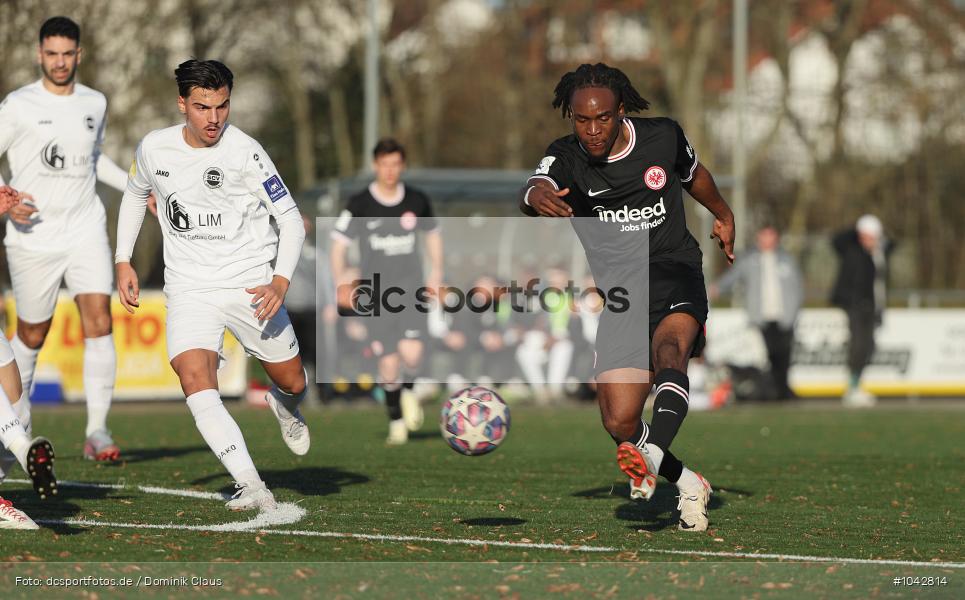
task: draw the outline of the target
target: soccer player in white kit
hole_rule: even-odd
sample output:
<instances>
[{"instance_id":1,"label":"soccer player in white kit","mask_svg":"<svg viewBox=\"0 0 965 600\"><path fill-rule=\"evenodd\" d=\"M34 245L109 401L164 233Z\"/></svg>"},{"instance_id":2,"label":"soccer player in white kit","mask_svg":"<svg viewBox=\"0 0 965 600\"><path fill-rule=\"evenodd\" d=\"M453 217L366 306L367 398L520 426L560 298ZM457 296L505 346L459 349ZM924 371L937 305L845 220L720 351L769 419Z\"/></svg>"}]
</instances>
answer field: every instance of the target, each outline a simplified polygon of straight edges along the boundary
<instances>
[{"instance_id":1,"label":"soccer player in white kit","mask_svg":"<svg viewBox=\"0 0 965 600\"><path fill-rule=\"evenodd\" d=\"M99 460L117 460L120 451L110 435L106 423L114 389L116 360L110 311L112 272L104 206L94 191L97 179L123 192L126 186L126 173L101 152L106 119L106 100L103 94L74 81L81 56L79 27L67 17L52 17L40 28L38 58L43 78L10 93L0 105L0 156L6 151L13 176L11 185L20 191L24 201L11 208L5 241L18 321L16 336L11 343L24 389L22 413L29 415L29 396L38 354L49 331L62 279L79 309L85 342L83 376L88 415L84 457Z\"/></svg>"},{"instance_id":2,"label":"soccer player in white kit","mask_svg":"<svg viewBox=\"0 0 965 600\"><path fill-rule=\"evenodd\" d=\"M297 407L304 397L307 383L294 331L283 303L305 236L301 215L268 155L257 141L227 123L233 75L220 61L191 59L179 65L175 72L179 92L178 105L186 123L148 133L138 147L120 210L115 261L120 302L131 312L138 306L138 281L130 260L146 207L146 200L152 189L158 200L158 214L162 230L165 277L167 351L200 433L236 483L238 491L226 507L236 510L275 508L275 501L255 468L238 425L224 407L218 391L217 371L226 327L250 354L259 359L274 384L266 398L281 427L283 440L296 455L307 454L310 443L309 432Z\"/></svg>"},{"instance_id":3,"label":"soccer player in white kit","mask_svg":"<svg viewBox=\"0 0 965 600\"><path fill-rule=\"evenodd\" d=\"M57 485L53 470L54 451L49 441L41 437L31 440L14 406L22 393L19 374L10 345L5 336L0 335L0 444L10 451L3 453L19 463L31 478L35 489L43 500L57 493ZM13 506L12 502L0 497L0 529L39 529L38 525L27 515ZM19 193L10 186L0 185L0 216L19 203ZM13 461L3 460L0 466L0 482L4 479Z\"/></svg>"}]
</instances>

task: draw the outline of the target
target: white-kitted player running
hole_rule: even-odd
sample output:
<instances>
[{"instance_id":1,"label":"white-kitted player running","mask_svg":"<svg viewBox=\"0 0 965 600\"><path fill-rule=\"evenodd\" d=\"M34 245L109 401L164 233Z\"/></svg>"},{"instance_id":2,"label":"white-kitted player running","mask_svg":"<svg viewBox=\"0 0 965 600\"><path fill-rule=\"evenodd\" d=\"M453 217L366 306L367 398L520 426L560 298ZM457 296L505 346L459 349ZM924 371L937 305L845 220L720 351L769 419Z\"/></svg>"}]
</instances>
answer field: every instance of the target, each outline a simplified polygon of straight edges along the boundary
<instances>
[{"instance_id":1,"label":"white-kitted player running","mask_svg":"<svg viewBox=\"0 0 965 600\"><path fill-rule=\"evenodd\" d=\"M49 441L41 437L31 440L18 413L21 403L17 400L22 394L18 369L10 345L5 336L0 335L0 444L6 451L0 462L0 482L6 477L13 462L18 462L31 479L37 493L44 499L57 494L57 485L53 469L54 451ZM39 529L38 525L27 515L13 506L12 502L0 497L0 529ZM0 216L20 202L18 192L10 186L0 184Z\"/></svg>"},{"instance_id":2,"label":"white-kitted player running","mask_svg":"<svg viewBox=\"0 0 965 600\"><path fill-rule=\"evenodd\" d=\"M118 290L121 302L131 313L138 304L138 279L130 261L150 192L154 190L162 233L165 276L167 351L201 435L235 481L238 491L226 506L234 510L275 508L275 500L255 468L238 425L224 407L218 391L217 371L226 327L249 353L259 359L274 384L266 398L280 425L284 441L295 454L306 455L310 445L309 432L297 407L305 396L306 378L299 354L299 346L283 302L306 235L299 210L267 154L258 142L227 123L233 75L220 61L190 59L174 70L179 92L178 105L186 123L148 133L138 147L121 204L115 258Z\"/></svg>"},{"instance_id":3,"label":"white-kitted player running","mask_svg":"<svg viewBox=\"0 0 965 600\"><path fill-rule=\"evenodd\" d=\"M76 70L81 61L80 28L67 17L52 17L40 28L38 58L43 78L10 93L0 104L0 156L6 152L12 173L11 185L19 191L23 201L10 209L5 242L17 313L17 333L12 343L24 390L22 413L29 415L29 396L38 355L49 331L62 280L79 308L84 339L83 380L88 412L84 457L99 460L116 460L120 453L106 426L114 388L116 360L110 311L112 272L104 206L94 191L97 179L123 192L127 175L101 151L105 128L107 103L104 94L75 82Z\"/></svg>"}]
</instances>

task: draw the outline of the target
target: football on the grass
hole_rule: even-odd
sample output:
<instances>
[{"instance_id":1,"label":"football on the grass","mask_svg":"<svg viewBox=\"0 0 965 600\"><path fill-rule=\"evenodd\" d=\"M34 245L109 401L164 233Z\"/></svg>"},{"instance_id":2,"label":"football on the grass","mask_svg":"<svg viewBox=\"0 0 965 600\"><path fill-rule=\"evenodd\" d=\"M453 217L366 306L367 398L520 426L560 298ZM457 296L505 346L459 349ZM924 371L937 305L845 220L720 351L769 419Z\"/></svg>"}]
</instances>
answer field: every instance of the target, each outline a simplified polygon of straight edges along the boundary
<instances>
[{"instance_id":1,"label":"football on the grass","mask_svg":"<svg viewBox=\"0 0 965 600\"><path fill-rule=\"evenodd\" d=\"M510 428L510 408L495 391L477 386L463 389L450 396L442 405L440 424L443 437L452 449L464 455L475 456L486 454L494 450L505 440Z\"/></svg>"}]
</instances>

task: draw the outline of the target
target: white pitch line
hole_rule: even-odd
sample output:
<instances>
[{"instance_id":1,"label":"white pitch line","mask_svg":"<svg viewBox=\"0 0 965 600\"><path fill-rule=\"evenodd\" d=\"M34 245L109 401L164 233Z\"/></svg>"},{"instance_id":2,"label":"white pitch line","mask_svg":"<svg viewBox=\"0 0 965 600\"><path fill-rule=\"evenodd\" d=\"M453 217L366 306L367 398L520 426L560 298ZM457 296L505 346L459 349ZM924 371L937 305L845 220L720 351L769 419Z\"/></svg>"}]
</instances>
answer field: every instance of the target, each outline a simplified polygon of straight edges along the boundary
<instances>
[{"instance_id":1,"label":"white pitch line","mask_svg":"<svg viewBox=\"0 0 965 600\"><path fill-rule=\"evenodd\" d=\"M306 510L293 503L279 502L274 510L259 512L255 517L245 521L229 522L213 525L186 525L172 524L162 525L140 524L119 524L113 525L118 527L139 526L164 529L181 529L201 531L230 532L256 531L268 526L279 525L290 525L299 521L307 514ZM176 496L224 501L228 497L219 493L177 489L154 486L92 483L68 481L59 481L59 487L70 487L90 489L110 489L114 490L135 489L144 493ZM53 524L82 525L93 522L81 519L72 520L37 520L38 523ZM8 480L12 483L30 483L30 480Z\"/></svg>"},{"instance_id":2,"label":"white pitch line","mask_svg":"<svg viewBox=\"0 0 965 600\"><path fill-rule=\"evenodd\" d=\"M278 535L329 538L354 539L381 542L411 542L438 543L448 545L482 546L596 553L630 552L635 549L601 546L573 545L460 538L441 538L379 534L370 534L300 530L249 530L245 531L266 535ZM882 559L865 559L800 555L679 550L640 548L638 552L688 556L697 556L723 558L739 558L799 562L822 562L833 563L965 569L965 563L913 561ZM85 526L101 526L125 528L188 530L199 531L227 531L219 526L187 525L168 525L125 523L70 519L66 520L38 520L37 523Z\"/></svg>"},{"instance_id":3,"label":"white pitch line","mask_svg":"<svg viewBox=\"0 0 965 600\"><path fill-rule=\"evenodd\" d=\"M277 530L261 529L266 526L290 524L296 522L305 516L306 510L292 503L279 503L278 510L263 512L249 521L224 523L215 525L150 524L97 521L84 519L46 520L35 520L40 524L94 527L98 526L122 528L224 532L251 532L263 534L329 538L356 539L369 541L438 543L448 545L483 546L595 553L630 552L634 551L648 553L683 556L699 556L713 558L738 558L798 562L810 562L965 569L965 562L937 562L884 559L867 559L769 553L752 553L644 548L633 549L604 546L574 545L460 538L441 538L379 534L371 534L301 530ZM66 487L113 489L136 489L145 493L183 496L206 499L224 500L226 496L216 493L174 489L152 486L91 483L64 481L59 484ZM11 480L10 483L30 483L29 480Z\"/></svg>"},{"instance_id":4,"label":"white pitch line","mask_svg":"<svg viewBox=\"0 0 965 600\"><path fill-rule=\"evenodd\" d=\"M951 562L935 562L886 559L867 559L828 557L815 556L765 553L743 553L739 552L655 549L642 549L640 551L674 555L693 555L709 557L732 558L743 558L800 562L822 562L856 564L926 567L961 569L965 569L965 563Z\"/></svg>"},{"instance_id":5,"label":"white pitch line","mask_svg":"<svg viewBox=\"0 0 965 600\"><path fill-rule=\"evenodd\" d=\"M226 500L229 498L223 494L218 493L168 488L153 486L79 482L64 480L58 482L58 487L70 487L92 489L111 489L115 490L134 489L146 493L169 495L202 499L221 500ZM31 484L31 480L19 479L8 479L7 482L12 483L18 483Z\"/></svg>"}]
</instances>

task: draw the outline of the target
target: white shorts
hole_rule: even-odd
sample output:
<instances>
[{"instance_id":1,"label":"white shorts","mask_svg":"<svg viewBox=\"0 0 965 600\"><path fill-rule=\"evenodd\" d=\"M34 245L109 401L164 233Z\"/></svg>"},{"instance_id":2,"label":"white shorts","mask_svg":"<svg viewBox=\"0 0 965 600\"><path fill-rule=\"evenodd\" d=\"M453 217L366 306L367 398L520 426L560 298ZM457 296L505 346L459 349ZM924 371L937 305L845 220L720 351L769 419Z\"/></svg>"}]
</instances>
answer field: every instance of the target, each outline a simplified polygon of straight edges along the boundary
<instances>
[{"instance_id":1,"label":"white shorts","mask_svg":"<svg viewBox=\"0 0 965 600\"><path fill-rule=\"evenodd\" d=\"M0 367L8 365L15 359L12 348L9 341L3 333L0 333Z\"/></svg>"},{"instance_id":2,"label":"white shorts","mask_svg":"<svg viewBox=\"0 0 965 600\"><path fill-rule=\"evenodd\" d=\"M27 323L39 323L49 320L54 314L61 282L65 281L69 296L73 298L80 294L104 294L110 296L113 292L113 260L106 230L91 234L67 251L54 253L39 253L15 247L7 247L7 259L16 305L17 317Z\"/></svg>"},{"instance_id":3,"label":"white shorts","mask_svg":"<svg viewBox=\"0 0 965 600\"><path fill-rule=\"evenodd\" d=\"M169 361L186 350L201 349L214 351L223 358L224 331L227 327L249 354L265 362L274 363L284 362L299 354L299 346L286 309L282 307L270 321L259 321L254 317L255 307L251 303L253 295L240 288L193 292L181 292L167 296L166 336Z\"/></svg>"}]
</instances>

